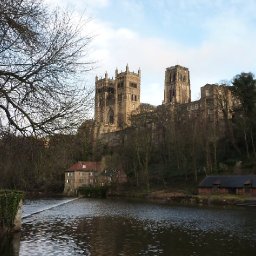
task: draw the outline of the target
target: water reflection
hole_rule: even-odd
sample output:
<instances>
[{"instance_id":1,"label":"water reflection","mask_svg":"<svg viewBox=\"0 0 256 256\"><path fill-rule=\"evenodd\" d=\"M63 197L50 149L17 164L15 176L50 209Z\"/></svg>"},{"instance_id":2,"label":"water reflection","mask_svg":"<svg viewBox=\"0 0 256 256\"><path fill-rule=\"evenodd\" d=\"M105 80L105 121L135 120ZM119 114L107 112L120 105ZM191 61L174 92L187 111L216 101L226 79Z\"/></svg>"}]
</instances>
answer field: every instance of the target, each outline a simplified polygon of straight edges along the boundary
<instances>
[{"instance_id":1,"label":"water reflection","mask_svg":"<svg viewBox=\"0 0 256 256\"><path fill-rule=\"evenodd\" d=\"M78 200L53 208L32 216L24 220L21 236L20 255L90 255L94 256L103 255L113 256L120 255L124 256L141 255L166 255L170 256L203 255L255 255L256 249L256 221L255 217L256 209L216 209L189 207L179 207L142 203L119 201L84 199Z\"/></svg>"}]
</instances>

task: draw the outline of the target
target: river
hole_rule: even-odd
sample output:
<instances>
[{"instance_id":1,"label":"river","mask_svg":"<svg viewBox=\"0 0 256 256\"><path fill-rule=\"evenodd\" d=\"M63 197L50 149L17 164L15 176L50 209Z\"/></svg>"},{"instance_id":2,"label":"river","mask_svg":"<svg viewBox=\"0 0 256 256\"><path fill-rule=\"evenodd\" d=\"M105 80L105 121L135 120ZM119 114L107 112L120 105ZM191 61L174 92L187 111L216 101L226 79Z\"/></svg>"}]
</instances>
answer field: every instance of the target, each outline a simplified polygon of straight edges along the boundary
<instances>
[{"instance_id":1,"label":"river","mask_svg":"<svg viewBox=\"0 0 256 256\"><path fill-rule=\"evenodd\" d=\"M114 256L153 255L179 256L196 255L208 256L215 255L237 255L242 256L256 255L256 208L226 208L192 207L165 205L152 203L124 200L98 199L79 199L69 202L65 199L42 199L40 200L27 200L24 205L22 231L9 238L10 243L0 250L0 256L14 256L69 255Z\"/></svg>"}]
</instances>

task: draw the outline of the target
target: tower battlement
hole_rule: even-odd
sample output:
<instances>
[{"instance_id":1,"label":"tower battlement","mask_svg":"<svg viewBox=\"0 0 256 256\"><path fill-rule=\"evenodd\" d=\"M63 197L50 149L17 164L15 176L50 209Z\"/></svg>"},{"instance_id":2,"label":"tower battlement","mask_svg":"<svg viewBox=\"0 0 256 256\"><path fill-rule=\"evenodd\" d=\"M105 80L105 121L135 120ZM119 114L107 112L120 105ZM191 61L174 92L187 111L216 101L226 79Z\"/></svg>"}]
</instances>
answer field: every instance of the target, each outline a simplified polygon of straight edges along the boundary
<instances>
[{"instance_id":1,"label":"tower battlement","mask_svg":"<svg viewBox=\"0 0 256 256\"><path fill-rule=\"evenodd\" d=\"M140 68L137 73L133 71L129 71L129 67L127 63L126 67L126 70L124 71L120 71L122 72L118 73L118 69L115 70L115 78L121 77L127 75L136 76L140 77L141 73Z\"/></svg>"}]
</instances>

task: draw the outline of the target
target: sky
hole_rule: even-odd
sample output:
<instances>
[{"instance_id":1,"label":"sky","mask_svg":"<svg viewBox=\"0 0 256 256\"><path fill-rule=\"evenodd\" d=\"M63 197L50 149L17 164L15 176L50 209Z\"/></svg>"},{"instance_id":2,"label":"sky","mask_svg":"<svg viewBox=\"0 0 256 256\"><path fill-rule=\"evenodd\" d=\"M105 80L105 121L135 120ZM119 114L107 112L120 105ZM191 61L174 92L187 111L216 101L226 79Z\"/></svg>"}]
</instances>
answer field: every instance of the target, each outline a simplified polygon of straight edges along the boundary
<instances>
[{"instance_id":1,"label":"sky","mask_svg":"<svg viewBox=\"0 0 256 256\"><path fill-rule=\"evenodd\" d=\"M93 36L88 57L95 62L93 71L85 78L88 85L94 86L96 74L102 78L107 70L109 77L113 77L116 69L124 71L127 64L130 70L136 72L141 68L141 102L156 105L162 104L164 93L164 81L165 69L170 66L179 65L189 68L192 100L200 99L200 88L208 83L221 83L225 81L231 81L234 76L243 72L251 72L256 74L256 0L130 0L44 0L51 5L57 5L62 8L72 11L75 16L79 17L82 15L89 20L84 28L85 34Z\"/></svg>"}]
</instances>

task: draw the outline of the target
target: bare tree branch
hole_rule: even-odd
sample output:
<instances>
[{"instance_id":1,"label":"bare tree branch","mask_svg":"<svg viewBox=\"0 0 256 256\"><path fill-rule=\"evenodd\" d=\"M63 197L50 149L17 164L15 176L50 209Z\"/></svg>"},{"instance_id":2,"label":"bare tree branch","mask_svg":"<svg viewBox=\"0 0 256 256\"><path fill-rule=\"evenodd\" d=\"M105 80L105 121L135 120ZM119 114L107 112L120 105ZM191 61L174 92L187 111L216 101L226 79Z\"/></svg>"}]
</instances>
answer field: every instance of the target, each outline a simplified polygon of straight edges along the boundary
<instances>
[{"instance_id":1,"label":"bare tree branch","mask_svg":"<svg viewBox=\"0 0 256 256\"><path fill-rule=\"evenodd\" d=\"M72 15L68 13L62 13L57 10L51 12L38 0L1 0L0 5L0 105L0 117L1 129L7 128L24 134L28 133L37 134L71 130L81 124L91 106L92 100L92 90L84 87L81 81L82 74L91 70L93 62L88 61L87 53L88 45L91 41L91 37L82 36L82 30L84 27L84 23L76 24L72 23Z\"/></svg>"}]
</instances>

